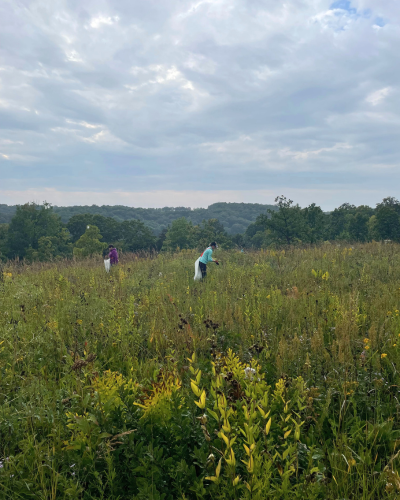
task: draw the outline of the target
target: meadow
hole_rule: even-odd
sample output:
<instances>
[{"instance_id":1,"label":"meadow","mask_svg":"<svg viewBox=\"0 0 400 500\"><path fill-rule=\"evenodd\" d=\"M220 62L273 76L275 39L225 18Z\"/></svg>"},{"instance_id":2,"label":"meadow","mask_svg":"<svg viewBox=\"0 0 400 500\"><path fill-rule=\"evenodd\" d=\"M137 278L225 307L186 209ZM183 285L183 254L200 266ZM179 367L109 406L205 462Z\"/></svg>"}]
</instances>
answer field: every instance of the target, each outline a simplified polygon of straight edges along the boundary
<instances>
[{"instance_id":1,"label":"meadow","mask_svg":"<svg viewBox=\"0 0 400 500\"><path fill-rule=\"evenodd\" d=\"M221 266L210 267L206 282L193 282L195 251L143 256L124 254L119 265L106 274L101 258L28 265L8 263L0 272L0 499L78 500L317 499L394 499L400 496L399 458L400 454L399 388L400 332L400 244L369 243L353 245L325 244L317 247L249 252L217 251Z\"/></svg>"}]
</instances>

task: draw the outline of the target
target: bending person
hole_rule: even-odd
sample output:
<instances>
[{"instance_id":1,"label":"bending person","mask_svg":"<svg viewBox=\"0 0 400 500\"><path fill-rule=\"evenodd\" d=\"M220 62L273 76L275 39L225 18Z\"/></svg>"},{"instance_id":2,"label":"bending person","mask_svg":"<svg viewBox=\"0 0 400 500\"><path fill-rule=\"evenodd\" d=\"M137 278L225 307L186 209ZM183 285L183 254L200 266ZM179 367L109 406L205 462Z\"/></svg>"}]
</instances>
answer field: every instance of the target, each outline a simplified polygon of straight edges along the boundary
<instances>
[{"instance_id":1,"label":"bending person","mask_svg":"<svg viewBox=\"0 0 400 500\"><path fill-rule=\"evenodd\" d=\"M109 245L109 254L110 262L111 266L118 264L118 254L117 250L113 245Z\"/></svg>"},{"instance_id":2,"label":"bending person","mask_svg":"<svg viewBox=\"0 0 400 500\"><path fill-rule=\"evenodd\" d=\"M208 248L202 253L199 260L199 264L202 275L202 279L206 278L207 272L207 265L209 262L213 262L219 265L218 261L212 258L212 254L215 249L217 248L217 244L213 241Z\"/></svg>"}]
</instances>

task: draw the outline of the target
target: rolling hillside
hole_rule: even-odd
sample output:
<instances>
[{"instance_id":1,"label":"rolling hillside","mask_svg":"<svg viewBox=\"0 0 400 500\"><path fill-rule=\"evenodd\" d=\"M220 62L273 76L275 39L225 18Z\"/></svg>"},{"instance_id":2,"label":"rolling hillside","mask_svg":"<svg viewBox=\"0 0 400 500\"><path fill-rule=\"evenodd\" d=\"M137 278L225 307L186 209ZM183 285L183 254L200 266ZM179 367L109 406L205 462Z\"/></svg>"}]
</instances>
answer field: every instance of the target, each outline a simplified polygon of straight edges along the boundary
<instances>
[{"instance_id":1,"label":"rolling hillside","mask_svg":"<svg viewBox=\"0 0 400 500\"><path fill-rule=\"evenodd\" d=\"M89 213L112 217L119 221L134 219L138 219L142 221L153 230L155 234L158 234L174 220L181 217L184 217L196 224L200 223L203 219L217 218L222 223L229 234L244 233L248 225L255 221L258 215L266 212L268 208L274 209L276 206L270 205L243 203L226 203L223 202L210 205L208 208L201 208L193 209L185 207L145 208L136 208L124 206L79 206L61 207L55 206L54 211L59 215L65 224L73 215ZM16 207L0 204L0 223L9 223L15 212Z\"/></svg>"}]
</instances>

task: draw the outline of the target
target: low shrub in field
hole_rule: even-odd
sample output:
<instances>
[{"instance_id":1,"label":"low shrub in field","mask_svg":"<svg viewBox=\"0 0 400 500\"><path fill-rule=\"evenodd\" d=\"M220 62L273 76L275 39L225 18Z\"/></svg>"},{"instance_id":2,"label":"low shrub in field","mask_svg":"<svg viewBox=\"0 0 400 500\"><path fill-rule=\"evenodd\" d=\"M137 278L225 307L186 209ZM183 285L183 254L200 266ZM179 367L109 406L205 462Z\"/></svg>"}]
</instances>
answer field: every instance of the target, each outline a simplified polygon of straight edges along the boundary
<instances>
[{"instance_id":1,"label":"low shrub in field","mask_svg":"<svg viewBox=\"0 0 400 500\"><path fill-rule=\"evenodd\" d=\"M0 293L0 498L75 499L366 499L397 498L400 492L400 478L397 473L400 437L399 410L400 259L397 245L368 244L351 249L329 246L287 252L223 253L221 269L211 269L205 283L193 283L193 253L187 252L145 260L127 256L108 276L94 259L75 263L67 262L26 268L15 266L4 269Z\"/></svg>"}]
</instances>

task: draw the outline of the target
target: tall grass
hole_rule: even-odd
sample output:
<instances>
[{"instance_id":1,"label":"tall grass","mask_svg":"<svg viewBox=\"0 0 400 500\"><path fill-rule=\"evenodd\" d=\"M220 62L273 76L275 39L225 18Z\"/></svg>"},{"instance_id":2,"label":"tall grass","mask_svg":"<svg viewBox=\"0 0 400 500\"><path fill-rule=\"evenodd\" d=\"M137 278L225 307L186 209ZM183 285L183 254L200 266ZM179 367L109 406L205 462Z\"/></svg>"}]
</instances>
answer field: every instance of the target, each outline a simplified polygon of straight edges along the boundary
<instances>
[{"instance_id":1,"label":"tall grass","mask_svg":"<svg viewBox=\"0 0 400 500\"><path fill-rule=\"evenodd\" d=\"M171 255L125 255L121 263L106 274L101 260L61 261L48 264L9 264L1 270L0 288L0 498L69 499L333 499L368 499L399 498L400 478L397 474L399 445L400 275L400 245L372 243L350 247L328 244L313 248L245 253L220 251L221 267L210 267L206 282L193 282L195 253L189 251Z\"/></svg>"}]
</instances>

